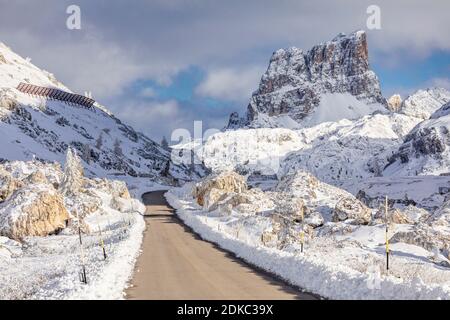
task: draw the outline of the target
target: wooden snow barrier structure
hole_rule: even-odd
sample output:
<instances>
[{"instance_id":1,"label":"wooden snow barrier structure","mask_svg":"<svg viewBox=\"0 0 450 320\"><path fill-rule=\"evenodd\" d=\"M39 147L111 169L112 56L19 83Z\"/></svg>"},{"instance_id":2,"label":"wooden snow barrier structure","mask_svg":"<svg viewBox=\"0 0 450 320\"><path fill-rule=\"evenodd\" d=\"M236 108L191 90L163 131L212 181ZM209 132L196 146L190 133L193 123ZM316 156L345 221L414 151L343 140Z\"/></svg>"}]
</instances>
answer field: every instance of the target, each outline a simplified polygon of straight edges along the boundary
<instances>
[{"instance_id":1,"label":"wooden snow barrier structure","mask_svg":"<svg viewBox=\"0 0 450 320\"><path fill-rule=\"evenodd\" d=\"M46 98L53 100L58 100L69 104L78 105L88 109L92 109L95 100L89 98L82 95L66 92L59 89L53 88L43 87L30 84L23 83L21 82L16 89L22 92L34 96L38 96Z\"/></svg>"}]
</instances>

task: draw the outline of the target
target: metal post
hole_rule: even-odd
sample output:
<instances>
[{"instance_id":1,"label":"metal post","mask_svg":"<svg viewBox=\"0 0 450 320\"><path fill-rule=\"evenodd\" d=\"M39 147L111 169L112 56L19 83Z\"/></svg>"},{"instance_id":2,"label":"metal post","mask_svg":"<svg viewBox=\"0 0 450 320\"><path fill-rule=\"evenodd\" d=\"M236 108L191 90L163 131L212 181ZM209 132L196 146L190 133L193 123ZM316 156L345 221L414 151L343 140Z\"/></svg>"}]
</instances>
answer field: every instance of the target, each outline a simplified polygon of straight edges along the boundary
<instances>
[{"instance_id":1,"label":"metal post","mask_svg":"<svg viewBox=\"0 0 450 320\"><path fill-rule=\"evenodd\" d=\"M390 252L389 251L389 240L388 235L389 229L388 210L388 198L386 195L385 202L385 218L386 224L385 235L386 253L386 270L389 270L389 256Z\"/></svg>"}]
</instances>

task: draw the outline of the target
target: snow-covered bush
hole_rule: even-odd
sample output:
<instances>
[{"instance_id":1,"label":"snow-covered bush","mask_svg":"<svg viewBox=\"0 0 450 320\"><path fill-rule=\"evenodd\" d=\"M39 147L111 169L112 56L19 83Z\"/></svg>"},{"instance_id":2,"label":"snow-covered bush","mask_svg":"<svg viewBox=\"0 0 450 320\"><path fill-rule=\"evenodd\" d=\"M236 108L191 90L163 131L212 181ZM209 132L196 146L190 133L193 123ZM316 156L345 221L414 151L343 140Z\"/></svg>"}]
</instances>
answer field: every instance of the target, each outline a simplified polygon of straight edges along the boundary
<instances>
[{"instance_id":1,"label":"snow-covered bush","mask_svg":"<svg viewBox=\"0 0 450 320\"><path fill-rule=\"evenodd\" d=\"M60 185L60 190L63 195L74 195L78 194L83 185L83 168L81 164L81 161L77 155L75 150L69 147L66 154L66 161L64 169L64 173L63 178Z\"/></svg>"}]
</instances>

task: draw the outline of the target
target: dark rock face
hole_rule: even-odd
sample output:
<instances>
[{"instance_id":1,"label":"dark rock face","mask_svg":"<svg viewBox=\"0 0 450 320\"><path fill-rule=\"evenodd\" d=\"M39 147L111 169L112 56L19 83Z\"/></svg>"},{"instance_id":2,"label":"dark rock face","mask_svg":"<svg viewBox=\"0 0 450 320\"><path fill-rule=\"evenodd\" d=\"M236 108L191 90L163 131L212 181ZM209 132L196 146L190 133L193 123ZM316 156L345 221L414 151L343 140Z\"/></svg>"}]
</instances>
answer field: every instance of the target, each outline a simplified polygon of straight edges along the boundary
<instances>
[{"instance_id":1,"label":"dark rock face","mask_svg":"<svg viewBox=\"0 0 450 320\"><path fill-rule=\"evenodd\" d=\"M348 93L367 103L379 103L387 106L386 99L382 96L378 80L374 72L369 69L367 41L366 35L362 30L346 36L342 33L331 41L315 46L310 50L306 52L294 47L287 49L280 49L273 54L268 68L262 77L258 90L252 96L247 112L246 118L238 121L236 113L231 114L229 128L235 128L236 124L247 125L257 118L259 114L274 116L286 114L296 121L300 121L313 112L320 102L322 93Z\"/></svg>"}]
</instances>

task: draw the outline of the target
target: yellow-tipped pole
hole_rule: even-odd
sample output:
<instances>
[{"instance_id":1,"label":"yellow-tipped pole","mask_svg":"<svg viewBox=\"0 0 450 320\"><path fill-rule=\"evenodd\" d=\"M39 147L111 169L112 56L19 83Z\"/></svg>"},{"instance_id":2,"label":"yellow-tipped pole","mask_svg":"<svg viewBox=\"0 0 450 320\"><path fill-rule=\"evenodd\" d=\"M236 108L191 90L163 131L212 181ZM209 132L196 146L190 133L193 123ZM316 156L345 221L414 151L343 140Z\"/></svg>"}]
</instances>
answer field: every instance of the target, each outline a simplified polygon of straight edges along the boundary
<instances>
[{"instance_id":1,"label":"yellow-tipped pole","mask_svg":"<svg viewBox=\"0 0 450 320\"><path fill-rule=\"evenodd\" d=\"M386 226L385 235L386 253L386 270L389 270L389 242L388 233L389 229L388 210L388 198L386 195L385 202L385 216Z\"/></svg>"},{"instance_id":2,"label":"yellow-tipped pole","mask_svg":"<svg viewBox=\"0 0 450 320\"><path fill-rule=\"evenodd\" d=\"M105 261L107 258L107 256L105 247L103 238L101 228L99 225L100 242L100 245L102 249L104 258Z\"/></svg>"},{"instance_id":3,"label":"yellow-tipped pole","mask_svg":"<svg viewBox=\"0 0 450 320\"><path fill-rule=\"evenodd\" d=\"M303 253L304 249L304 208L302 204L301 209L301 223L302 221L301 228L302 228L301 233L301 253Z\"/></svg>"}]
</instances>

